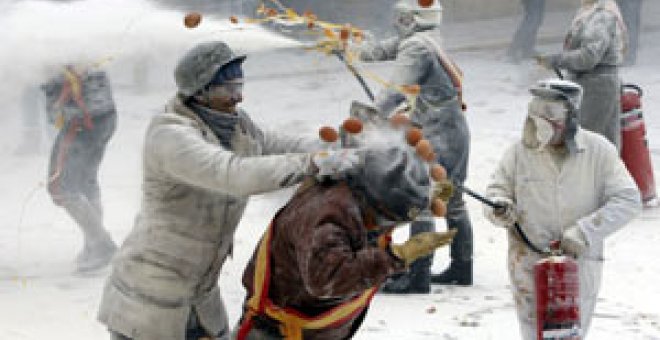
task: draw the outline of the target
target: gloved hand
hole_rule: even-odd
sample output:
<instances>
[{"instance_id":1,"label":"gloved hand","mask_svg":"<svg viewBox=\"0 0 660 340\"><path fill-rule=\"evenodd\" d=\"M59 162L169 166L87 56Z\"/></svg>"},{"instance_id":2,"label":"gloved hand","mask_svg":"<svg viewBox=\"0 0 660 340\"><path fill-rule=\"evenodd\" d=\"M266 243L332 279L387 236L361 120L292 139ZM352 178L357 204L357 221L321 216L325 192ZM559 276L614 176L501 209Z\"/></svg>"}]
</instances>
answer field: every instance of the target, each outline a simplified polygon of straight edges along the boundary
<instances>
[{"instance_id":1,"label":"gloved hand","mask_svg":"<svg viewBox=\"0 0 660 340\"><path fill-rule=\"evenodd\" d=\"M360 159L355 149L341 149L339 150L331 150L323 151L313 154L311 158L311 173L315 176L317 180L322 181L330 179L333 180L339 180L343 179L348 171L356 167L359 163Z\"/></svg>"},{"instance_id":2,"label":"gloved hand","mask_svg":"<svg viewBox=\"0 0 660 340\"><path fill-rule=\"evenodd\" d=\"M573 225L565 230L562 235L560 246L564 253L572 256L577 258L584 254L588 247L586 238L581 230L578 225Z\"/></svg>"},{"instance_id":3,"label":"gloved hand","mask_svg":"<svg viewBox=\"0 0 660 340\"><path fill-rule=\"evenodd\" d=\"M403 261L407 266L419 258L430 255L438 248L450 244L457 231L454 229L450 230L442 233L438 232L426 232L414 235L403 244L396 244L390 245L390 249L393 255Z\"/></svg>"},{"instance_id":4,"label":"gloved hand","mask_svg":"<svg viewBox=\"0 0 660 340\"><path fill-rule=\"evenodd\" d=\"M454 187L451 181L446 179L439 181L433 183L433 197L438 198L447 203L454 194Z\"/></svg>"},{"instance_id":5,"label":"gloved hand","mask_svg":"<svg viewBox=\"0 0 660 340\"><path fill-rule=\"evenodd\" d=\"M552 55L537 55L534 57L537 63L541 66L549 70L553 70L559 66L559 55L555 54L550 54Z\"/></svg>"},{"instance_id":6,"label":"gloved hand","mask_svg":"<svg viewBox=\"0 0 660 340\"><path fill-rule=\"evenodd\" d=\"M514 225L518 221L518 217L516 212L514 203L511 199L504 197L497 197L491 200L502 207L495 209L489 206L484 205L484 215L494 224L498 226L504 227L508 227Z\"/></svg>"}]
</instances>

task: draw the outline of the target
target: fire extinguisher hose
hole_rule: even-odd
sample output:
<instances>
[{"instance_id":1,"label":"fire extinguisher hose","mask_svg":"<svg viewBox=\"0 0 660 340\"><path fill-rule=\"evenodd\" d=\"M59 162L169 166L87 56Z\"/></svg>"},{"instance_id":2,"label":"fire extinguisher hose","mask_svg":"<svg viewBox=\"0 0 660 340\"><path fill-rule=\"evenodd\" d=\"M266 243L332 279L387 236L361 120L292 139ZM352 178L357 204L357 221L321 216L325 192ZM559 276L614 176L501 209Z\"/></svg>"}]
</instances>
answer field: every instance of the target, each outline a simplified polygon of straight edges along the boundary
<instances>
[{"instance_id":1,"label":"fire extinguisher hose","mask_svg":"<svg viewBox=\"0 0 660 340\"><path fill-rule=\"evenodd\" d=\"M462 185L458 185L457 183L454 183L454 187L459 190L464 192L470 196L489 206L494 209L501 209L505 207L481 195ZM533 243L531 241L524 232L518 222L515 222L513 226L515 230L525 244L533 251L541 255L549 255L552 253L548 250L543 250L537 246Z\"/></svg>"}]
</instances>

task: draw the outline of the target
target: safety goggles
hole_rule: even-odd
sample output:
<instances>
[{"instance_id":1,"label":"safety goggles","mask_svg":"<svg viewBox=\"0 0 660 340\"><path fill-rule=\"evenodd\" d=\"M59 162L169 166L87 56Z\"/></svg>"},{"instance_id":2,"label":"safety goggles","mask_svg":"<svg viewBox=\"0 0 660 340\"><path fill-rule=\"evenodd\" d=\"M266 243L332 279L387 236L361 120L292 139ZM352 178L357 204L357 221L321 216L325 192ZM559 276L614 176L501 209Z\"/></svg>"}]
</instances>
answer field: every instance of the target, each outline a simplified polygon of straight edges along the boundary
<instances>
[{"instance_id":1,"label":"safety goggles","mask_svg":"<svg viewBox=\"0 0 660 340\"><path fill-rule=\"evenodd\" d=\"M223 82L222 84L218 85L211 86L208 90L210 94L217 96L232 97L236 96L238 94L242 94L244 83L243 79L230 80L232 81Z\"/></svg>"},{"instance_id":2,"label":"safety goggles","mask_svg":"<svg viewBox=\"0 0 660 340\"><path fill-rule=\"evenodd\" d=\"M543 123L549 124L552 128L554 130L559 130L564 128L565 124L563 120L552 120L545 117L541 117L533 115L530 115L530 117L535 123L537 127L541 125Z\"/></svg>"},{"instance_id":3,"label":"safety goggles","mask_svg":"<svg viewBox=\"0 0 660 340\"><path fill-rule=\"evenodd\" d=\"M559 100L552 100L536 97L529 103L528 110L529 117L536 117L541 118L549 122L554 126L558 124L563 125L569 110L566 107L564 102Z\"/></svg>"}]
</instances>

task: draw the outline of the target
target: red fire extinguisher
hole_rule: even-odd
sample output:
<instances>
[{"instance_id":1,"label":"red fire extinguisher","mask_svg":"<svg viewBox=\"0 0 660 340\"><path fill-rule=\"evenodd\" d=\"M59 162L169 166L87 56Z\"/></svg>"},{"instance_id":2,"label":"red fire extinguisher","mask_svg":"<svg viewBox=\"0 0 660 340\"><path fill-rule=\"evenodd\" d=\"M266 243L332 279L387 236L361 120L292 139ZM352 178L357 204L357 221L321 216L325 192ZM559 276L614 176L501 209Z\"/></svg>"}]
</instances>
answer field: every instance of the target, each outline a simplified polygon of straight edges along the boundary
<instances>
[{"instance_id":1,"label":"red fire extinguisher","mask_svg":"<svg viewBox=\"0 0 660 340\"><path fill-rule=\"evenodd\" d=\"M641 87L631 84L626 84L622 86L621 106L622 111L621 122L621 157L624 163L631 175L634 179L642 195L642 200L646 206L655 204L656 200L656 193L654 177L646 133L645 124L643 118L641 102L642 92Z\"/></svg>"},{"instance_id":2,"label":"red fire extinguisher","mask_svg":"<svg viewBox=\"0 0 660 340\"><path fill-rule=\"evenodd\" d=\"M553 241L550 247L550 256L538 261L534 266L536 303L537 336L537 340L580 340L582 333L580 319L579 278L577 262L572 257L561 255L559 248L559 241Z\"/></svg>"}]
</instances>

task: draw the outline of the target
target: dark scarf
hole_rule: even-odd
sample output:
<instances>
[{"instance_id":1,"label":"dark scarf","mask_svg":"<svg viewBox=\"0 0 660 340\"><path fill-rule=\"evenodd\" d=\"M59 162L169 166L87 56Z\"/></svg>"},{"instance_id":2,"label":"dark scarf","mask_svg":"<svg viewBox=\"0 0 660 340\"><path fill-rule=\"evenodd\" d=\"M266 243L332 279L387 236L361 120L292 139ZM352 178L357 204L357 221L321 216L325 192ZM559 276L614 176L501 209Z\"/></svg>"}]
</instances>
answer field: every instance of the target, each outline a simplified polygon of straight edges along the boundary
<instances>
[{"instance_id":1,"label":"dark scarf","mask_svg":"<svg viewBox=\"0 0 660 340\"><path fill-rule=\"evenodd\" d=\"M213 110L203 106L193 100L187 103L187 104L213 132L223 146L228 149L232 148L232 141L237 128L240 124L241 117L237 114L231 114Z\"/></svg>"}]
</instances>

